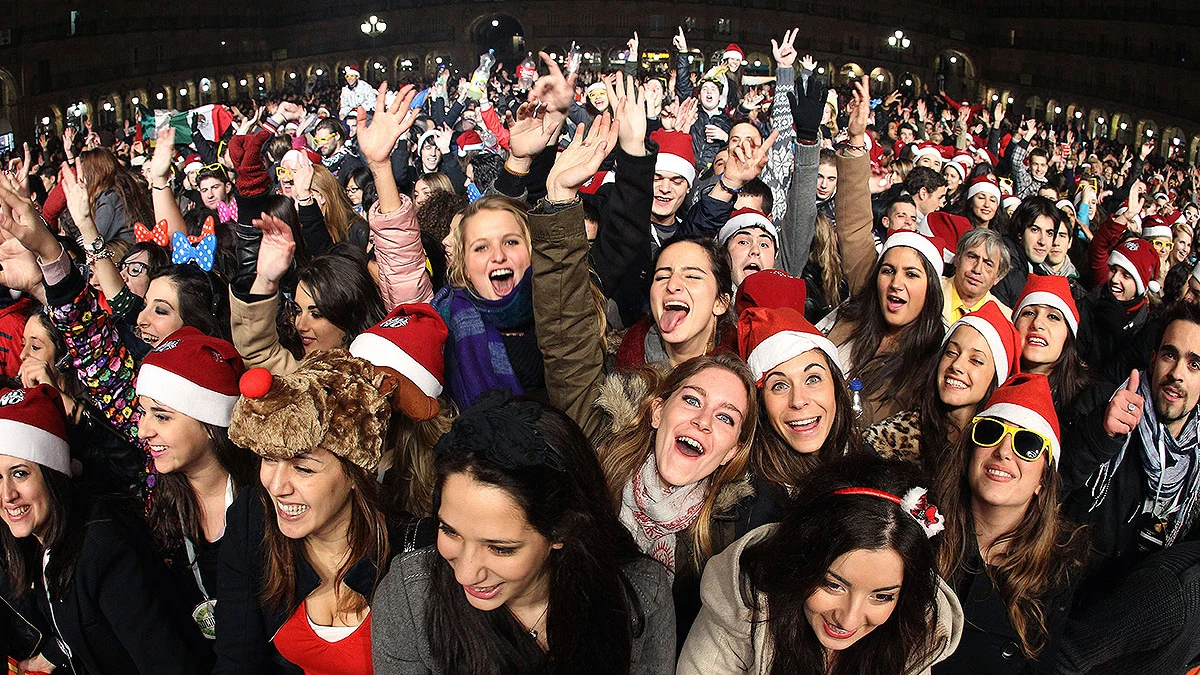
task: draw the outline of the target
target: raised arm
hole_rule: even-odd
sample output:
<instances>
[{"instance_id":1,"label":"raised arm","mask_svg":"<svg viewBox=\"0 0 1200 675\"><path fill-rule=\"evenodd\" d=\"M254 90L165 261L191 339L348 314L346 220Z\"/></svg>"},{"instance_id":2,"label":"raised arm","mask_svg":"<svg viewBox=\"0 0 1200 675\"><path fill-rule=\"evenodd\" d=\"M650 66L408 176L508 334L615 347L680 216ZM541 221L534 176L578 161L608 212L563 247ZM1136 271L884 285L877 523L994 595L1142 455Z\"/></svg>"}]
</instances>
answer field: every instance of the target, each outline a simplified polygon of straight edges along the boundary
<instances>
[{"instance_id":1,"label":"raised arm","mask_svg":"<svg viewBox=\"0 0 1200 675\"><path fill-rule=\"evenodd\" d=\"M170 241L170 235L175 232L187 233L186 226L172 187L172 162L174 151L175 129L169 126L158 131L156 144L150 164L151 184L151 192L155 222L166 221L168 226L168 241Z\"/></svg>"},{"instance_id":2,"label":"raised arm","mask_svg":"<svg viewBox=\"0 0 1200 675\"><path fill-rule=\"evenodd\" d=\"M869 282L870 271L876 260L872 231L873 221L869 182L870 174L869 158L866 146L866 129L869 112L869 99L868 79L865 75L856 85L854 97L849 103L850 117L847 129L849 135L846 145L837 152L839 187L835 200L835 211L843 260L851 293L855 293Z\"/></svg>"}]
</instances>

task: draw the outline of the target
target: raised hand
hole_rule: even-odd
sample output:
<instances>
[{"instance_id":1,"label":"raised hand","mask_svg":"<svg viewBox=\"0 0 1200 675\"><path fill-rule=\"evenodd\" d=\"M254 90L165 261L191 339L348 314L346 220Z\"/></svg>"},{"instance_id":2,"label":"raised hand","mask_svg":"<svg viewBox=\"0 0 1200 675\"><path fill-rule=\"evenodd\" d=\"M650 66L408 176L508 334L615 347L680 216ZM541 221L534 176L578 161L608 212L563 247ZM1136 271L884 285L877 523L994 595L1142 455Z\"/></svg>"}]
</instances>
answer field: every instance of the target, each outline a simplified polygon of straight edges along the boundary
<instances>
[{"instance_id":1,"label":"raised hand","mask_svg":"<svg viewBox=\"0 0 1200 675\"><path fill-rule=\"evenodd\" d=\"M640 41L637 32L635 31L632 38L627 42L628 58L632 59L636 62L640 63Z\"/></svg>"},{"instance_id":2,"label":"raised hand","mask_svg":"<svg viewBox=\"0 0 1200 675\"><path fill-rule=\"evenodd\" d=\"M510 126L510 154L515 159L531 159L545 150L552 137L558 132L565 117L560 112L550 111L538 104L527 102L519 106L514 123ZM447 141L449 135L447 130Z\"/></svg>"},{"instance_id":3,"label":"raised hand","mask_svg":"<svg viewBox=\"0 0 1200 675\"><path fill-rule=\"evenodd\" d=\"M630 156L639 157L646 155L645 141L647 122L646 94L644 86L638 86L633 77L618 73L610 80L606 80L609 102L615 112L615 119L619 124L619 142L623 151Z\"/></svg>"},{"instance_id":4,"label":"raised hand","mask_svg":"<svg viewBox=\"0 0 1200 675\"><path fill-rule=\"evenodd\" d=\"M315 172L315 168L311 160L306 153L301 152L297 161L297 165L293 172L293 191L295 196L300 200L306 199L310 196L313 177Z\"/></svg>"},{"instance_id":5,"label":"raised hand","mask_svg":"<svg viewBox=\"0 0 1200 675\"><path fill-rule=\"evenodd\" d=\"M718 126L711 124L705 125L705 136L707 141L711 143L714 142L725 143L729 138L729 133Z\"/></svg>"},{"instance_id":6,"label":"raised hand","mask_svg":"<svg viewBox=\"0 0 1200 675\"><path fill-rule=\"evenodd\" d=\"M70 164L63 162L60 177L69 213L77 225L84 221L89 220L91 215L91 205L87 190Z\"/></svg>"},{"instance_id":7,"label":"raised hand","mask_svg":"<svg viewBox=\"0 0 1200 675\"><path fill-rule=\"evenodd\" d=\"M539 52L539 56L548 67L548 74L541 77L536 81L529 92L527 100L531 103L541 103L553 111L564 113L568 112L574 100L574 85L578 74L572 73L569 77L565 77L556 61L543 52Z\"/></svg>"},{"instance_id":8,"label":"raised hand","mask_svg":"<svg viewBox=\"0 0 1200 675\"><path fill-rule=\"evenodd\" d=\"M4 175L0 180L0 231L9 238L18 240L24 247L48 262L55 260L62 253L62 248L41 217L32 201L20 195L10 177Z\"/></svg>"},{"instance_id":9,"label":"raised hand","mask_svg":"<svg viewBox=\"0 0 1200 675\"><path fill-rule=\"evenodd\" d=\"M687 41L682 27L678 27L678 33L673 37L672 42L673 46L681 53L686 53L688 49Z\"/></svg>"},{"instance_id":10,"label":"raised hand","mask_svg":"<svg viewBox=\"0 0 1200 675\"><path fill-rule=\"evenodd\" d=\"M865 143L865 134L870 112L869 78L865 74L855 85L854 97L848 102L849 120L847 125L848 143L853 146L862 147Z\"/></svg>"},{"instance_id":11,"label":"raised hand","mask_svg":"<svg viewBox=\"0 0 1200 675\"><path fill-rule=\"evenodd\" d=\"M795 61L797 54L794 44L796 38L798 34L798 27L791 30L785 30L785 34L781 42L777 43L775 39L771 40L773 55L778 68L792 67ZM811 60L811 57L806 54L805 59Z\"/></svg>"},{"instance_id":12,"label":"raised hand","mask_svg":"<svg viewBox=\"0 0 1200 675\"><path fill-rule=\"evenodd\" d=\"M410 130L419 112L410 108L416 94L413 85L402 86L398 91L390 107L386 104L387 83L383 81L378 88L375 113L369 123L366 122L366 112L360 105L357 110L357 119L361 121L357 126L357 135L359 151L369 164L380 164L389 163L391 154L399 138Z\"/></svg>"},{"instance_id":13,"label":"raised hand","mask_svg":"<svg viewBox=\"0 0 1200 675\"><path fill-rule=\"evenodd\" d=\"M440 128L434 129L433 133L433 137L435 144L439 151L443 156L449 154L453 135L453 131L444 125Z\"/></svg>"},{"instance_id":14,"label":"raised hand","mask_svg":"<svg viewBox=\"0 0 1200 675\"><path fill-rule=\"evenodd\" d=\"M801 68L810 72L816 72L818 63L811 55L807 54L801 58Z\"/></svg>"},{"instance_id":15,"label":"raised hand","mask_svg":"<svg viewBox=\"0 0 1200 675\"><path fill-rule=\"evenodd\" d=\"M10 239L0 244L0 284L15 289L28 293L33 293L41 285L43 277L35 254L27 249L17 239Z\"/></svg>"},{"instance_id":16,"label":"raised hand","mask_svg":"<svg viewBox=\"0 0 1200 675\"><path fill-rule=\"evenodd\" d=\"M568 201L574 198L579 188L596 173L608 152L618 140L621 122L612 120L607 112L600 117L594 120L585 137L582 128L577 128L571 143L558 157L547 178L547 199L556 202Z\"/></svg>"},{"instance_id":17,"label":"raised hand","mask_svg":"<svg viewBox=\"0 0 1200 675\"><path fill-rule=\"evenodd\" d=\"M1131 433L1138 424L1142 416L1144 407L1144 398L1137 393L1140 381L1140 373L1136 370L1132 370L1126 386L1115 393L1107 406L1103 423L1104 430L1110 437L1114 437Z\"/></svg>"},{"instance_id":18,"label":"raised hand","mask_svg":"<svg viewBox=\"0 0 1200 675\"><path fill-rule=\"evenodd\" d=\"M290 226L280 219L263 213L260 218L252 220L253 224L261 229L262 236L259 248L256 269L256 277L251 292L258 294L274 294L278 289L279 282L291 265L296 245Z\"/></svg>"},{"instance_id":19,"label":"raised hand","mask_svg":"<svg viewBox=\"0 0 1200 675\"><path fill-rule=\"evenodd\" d=\"M692 97L680 103L676 111L675 131L680 131L686 133L690 133L692 128L698 120L699 109L698 106L698 99Z\"/></svg>"},{"instance_id":20,"label":"raised hand","mask_svg":"<svg viewBox=\"0 0 1200 675\"><path fill-rule=\"evenodd\" d=\"M730 146L728 150L728 157L721 180L724 185L735 190L739 189L746 184L760 175L767 162L769 151L778 136L777 129L766 139L760 142L748 137Z\"/></svg>"},{"instance_id":21,"label":"raised hand","mask_svg":"<svg viewBox=\"0 0 1200 675\"><path fill-rule=\"evenodd\" d=\"M924 99L918 99L916 106L917 119L920 121L924 121L928 115L928 109L927 104Z\"/></svg>"},{"instance_id":22,"label":"raised hand","mask_svg":"<svg viewBox=\"0 0 1200 675\"><path fill-rule=\"evenodd\" d=\"M1155 147L1155 142L1152 140L1147 140L1141 144L1139 157L1143 162L1152 153Z\"/></svg>"},{"instance_id":23,"label":"raised hand","mask_svg":"<svg viewBox=\"0 0 1200 675\"><path fill-rule=\"evenodd\" d=\"M819 131L825 108L827 96L827 89L821 80L814 78L809 78L805 92L789 92L787 96L792 112L793 124L798 139L802 141L816 141L819 135Z\"/></svg>"},{"instance_id":24,"label":"raised hand","mask_svg":"<svg viewBox=\"0 0 1200 675\"><path fill-rule=\"evenodd\" d=\"M159 185L165 185L171 177L171 170L174 152L175 136L175 131L173 127L168 126L158 131L156 144L150 164L150 172L152 177L160 181Z\"/></svg>"}]
</instances>

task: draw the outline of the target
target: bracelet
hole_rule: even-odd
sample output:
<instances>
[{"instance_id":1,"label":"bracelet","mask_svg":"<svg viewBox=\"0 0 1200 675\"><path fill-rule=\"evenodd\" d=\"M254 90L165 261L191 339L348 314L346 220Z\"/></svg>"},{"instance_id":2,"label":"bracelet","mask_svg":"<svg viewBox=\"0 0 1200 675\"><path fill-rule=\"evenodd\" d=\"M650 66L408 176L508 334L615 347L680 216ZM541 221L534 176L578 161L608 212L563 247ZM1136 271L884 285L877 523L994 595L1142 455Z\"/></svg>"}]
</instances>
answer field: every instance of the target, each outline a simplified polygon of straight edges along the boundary
<instances>
[{"instance_id":1,"label":"bracelet","mask_svg":"<svg viewBox=\"0 0 1200 675\"><path fill-rule=\"evenodd\" d=\"M85 252L92 254L98 254L107 249L105 239L101 236L97 235L90 243L84 244Z\"/></svg>"},{"instance_id":2,"label":"bracelet","mask_svg":"<svg viewBox=\"0 0 1200 675\"><path fill-rule=\"evenodd\" d=\"M867 149L865 144L863 145L854 145L847 142L842 145L845 149L857 151L863 153L865 153Z\"/></svg>"},{"instance_id":3,"label":"bracelet","mask_svg":"<svg viewBox=\"0 0 1200 675\"><path fill-rule=\"evenodd\" d=\"M737 195L741 193L742 189L734 189L727 186L723 181L723 173L718 178L718 183L722 189L734 195Z\"/></svg>"},{"instance_id":4,"label":"bracelet","mask_svg":"<svg viewBox=\"0 0 1200 675\"><path fill-rule=\"evenodd\" d=\"M509 167L506 162L504 166L505 170L512 175L519 177L524 177L529 175L530 171L521 172L513 169Z\"/></svg>"},{"instance_id":5,"label":"bracelet","mask_svg":"<svg viewBox=\"0 0 1200 675\"><path fill-rule=\"evenodd\" d=\"M114 259L114 252L106 247L101 251L97 252L85 251L87 264L92 265L100 260L107 259Z\"/></svg>"},{"instance_id":6,"label":"bracelet","mask_svg":"<svg viewBox=\"0 0 1200 675\"><path fill-rule=\"evenodd\" d=\"M164 185L160 186L155 185L151 184L151 190L166 190L171 189L172 185L171 180L168 180Z\"/></svg>"}]
</instances>

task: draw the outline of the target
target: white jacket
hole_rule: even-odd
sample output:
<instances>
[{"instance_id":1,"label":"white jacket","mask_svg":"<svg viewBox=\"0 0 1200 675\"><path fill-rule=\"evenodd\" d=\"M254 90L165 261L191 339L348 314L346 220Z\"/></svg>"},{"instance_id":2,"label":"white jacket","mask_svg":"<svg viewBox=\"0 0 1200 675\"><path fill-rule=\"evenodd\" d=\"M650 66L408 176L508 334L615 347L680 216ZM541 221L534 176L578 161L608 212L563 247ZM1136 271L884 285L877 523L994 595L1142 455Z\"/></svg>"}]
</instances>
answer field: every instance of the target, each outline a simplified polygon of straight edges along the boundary
<instances>
[{"instance_id":1,"label":"white jacket","mask_svg":"<svg viewBox=\"0 0 1200 675\"><path fill-rule=\"evenodd\" d=\"M342 87L339 111L339 118L345 119L349 113L360 105L367 111L374 111L377 91L360 78L352 89L348 84Z\"/></svg>"}]
</instances>

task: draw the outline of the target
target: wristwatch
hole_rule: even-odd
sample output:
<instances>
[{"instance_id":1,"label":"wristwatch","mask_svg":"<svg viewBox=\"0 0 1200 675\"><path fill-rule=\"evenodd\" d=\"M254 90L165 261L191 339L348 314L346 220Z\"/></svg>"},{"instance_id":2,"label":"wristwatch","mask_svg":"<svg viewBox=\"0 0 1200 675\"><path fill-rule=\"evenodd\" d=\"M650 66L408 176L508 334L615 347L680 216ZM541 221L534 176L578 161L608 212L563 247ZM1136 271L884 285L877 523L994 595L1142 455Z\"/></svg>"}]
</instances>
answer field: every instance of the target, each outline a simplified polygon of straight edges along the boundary
<instances>
[{"instance_id":1,"label":"wristwatch","mask_svg":"<svg viewBox=\"0 0 1200 675\"><path fill-rule=\"evenodd\" d=\"M85 252L92 255L98 255L106 250L106 242L102 236L98 236L90 242L84 245Z\"/></svg>"}]
</instances>

